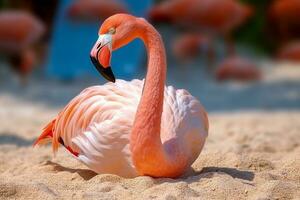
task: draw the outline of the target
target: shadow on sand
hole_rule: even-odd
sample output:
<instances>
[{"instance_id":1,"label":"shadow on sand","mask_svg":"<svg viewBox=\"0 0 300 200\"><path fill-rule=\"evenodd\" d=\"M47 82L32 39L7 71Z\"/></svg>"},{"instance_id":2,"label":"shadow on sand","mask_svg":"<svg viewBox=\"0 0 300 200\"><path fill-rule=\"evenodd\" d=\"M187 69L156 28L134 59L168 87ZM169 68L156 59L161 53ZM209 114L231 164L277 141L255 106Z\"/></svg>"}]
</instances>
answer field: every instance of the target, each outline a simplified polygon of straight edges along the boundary
<instances>
[{"instance_id":1,"label":"shadow on sand","mask_svg":"<svg viewBox=\"0 0 300 200\"><path fill-rule=\"evenodd\" d=\"M235 168L221 167L205 167L200 171L196 171L192 168L181 177L177 179L166 178L162 178L158 179L158 183L171 182L169 183L176 182L185 182L189 184L190 183L197 182L201 179L206 178L212 178L217 175L228 175L234 178L240 179L247 182L244 183L252 185L249 181L251 181L254 179L255 175L254 173L250 171L240 170Z\"/></svg>"},{"instance_id":2,"label":"shadow on sand","mask_svg":"<svg viewBox=\"0 0 300 200\"><path fill-rule=\"evenodd\" d=\"M192 171L181 178L176 179L166 178L160 178L156 179L158 184L166 182L171 182L169 183L183 181L189 183L195 182L200 180L202 178L211 178L216 174L226 174L234 178L242 179L248 181L252 181L254 178L254 174L253 172L240 170L234 168L218 167L206 167L201 170L202 171L196 172L197 171ZM86 169L74 169L66 167L63 166L57 163L55 163L51 161L48 161L44 164L52 166L54 171L61 172L59 171L64 171L72 173L76 173L85 180L89 180L98 175L98 174L90 170Z\"/></svg>"},{"instance_id":3,"label":"shadow on sand","mask_svg":"<svg viewBox=\"0 0 300 200\"><path fill-rule=\"evenodd\" d=\"M67 172L72 173L76 173L85 180L89 180L93 178L93 177L97 175L98 174L90 170L86 169L74 169L66 167L63 166L57 163L51 161L47 161L44 165L49 165L53 167L53 171L60 172L64 171Z\"/></svg>"},{"instance_id":4,"label":"shadow on sand","mask_svg":"<svg viewBox=\"0 0 300 200\"><path fill-rule=\"evenodd\" d=\"M234 168L220 167L204 167L200 172L200 174L205 174L207 173L214 174L212 173L223 174L221 173L229 175L233 178L244 179L242 180L252 181L254 178L254 173L250 171L239 170Z\"/></svg>"},{"instance_id":5,"label":"shadow on sand","mask_svg":"<svg viewBox=\"0 0 300 200\"><path fill-rule=\"evenodd\" d=\"M28 140L23 138L16 135L14 135L10 133L1 133L0 136L0 145L6 145L4 144L13 145L19 146L21 147L33 145L34 140Z\"/></svg>"}]
</instances>

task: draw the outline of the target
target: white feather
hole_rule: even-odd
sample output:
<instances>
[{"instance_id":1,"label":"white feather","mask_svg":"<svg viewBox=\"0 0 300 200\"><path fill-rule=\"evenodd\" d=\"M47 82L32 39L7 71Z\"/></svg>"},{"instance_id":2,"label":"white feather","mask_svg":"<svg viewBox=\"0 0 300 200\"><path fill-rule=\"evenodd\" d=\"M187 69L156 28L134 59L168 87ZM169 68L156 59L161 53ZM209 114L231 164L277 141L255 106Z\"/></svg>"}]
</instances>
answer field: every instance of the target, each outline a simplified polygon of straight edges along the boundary
<instances>
[{"instance_id":1,"label":"white feather","mask_svg":"<svg viewBox=\"0 0 300 200\"><path fill-rule=\"evenodd\" d=\"M57 119L56 131L60 133L66 145L79 152L78 159L94 171L98 173L112 173L127 177L133 177L138 175L132 163L129 147L129 139L138 104L142 93L143 81L139 80L133 80L129 82L121 80L117 80L115 84L109 83L102 86L95 86L86 89L71 101L70 103ZM168 148L166 142L172 140L180 140L183 149L188 152L190 164L197 158L204 144L207 134L207 117L205 112L199 101L191 95L185 90L177 90L170 86L165 88L161 128L161 140L167 150Z\"/></svg>"}]
</instances>

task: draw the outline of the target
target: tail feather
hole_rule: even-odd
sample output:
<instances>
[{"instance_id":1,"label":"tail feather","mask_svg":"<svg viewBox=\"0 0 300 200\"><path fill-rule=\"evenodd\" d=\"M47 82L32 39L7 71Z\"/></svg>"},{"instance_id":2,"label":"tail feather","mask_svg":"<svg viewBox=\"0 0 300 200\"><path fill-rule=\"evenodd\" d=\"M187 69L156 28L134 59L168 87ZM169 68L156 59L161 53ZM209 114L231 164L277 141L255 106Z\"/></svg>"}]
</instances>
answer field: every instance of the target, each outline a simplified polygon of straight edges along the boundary
<instances>
[{"instance_id":1,"label":"tail feather","mask_svg":"<svg viewBox=\"0 0 300 200\"><path fill-rule=\"evenodd\" d=\"M54 119L44 128L42 133L37 139L34 143L33 146L46 144L50 142L52 142L52 147L54 155L55 155L58 149L59 145L60 144L64 146L68 151L77 157L78 155L78 153L72 150L71 147L65 145L61 137L56 135L55 134L56 119Z\"/></svg>"},{"instance_id":2,"label":"tail feather","mask_svg":"<svg viewBox=\"0 0 300 200\"><path fill-rule=\"evenodd\" d=\"M45 144L51 141L51 140L48 139L52 139L53 135L54 127L56 119L55 119L53 120L44 128L42 133L34 143L33 146Z\"/></svg>"}]
</instances>

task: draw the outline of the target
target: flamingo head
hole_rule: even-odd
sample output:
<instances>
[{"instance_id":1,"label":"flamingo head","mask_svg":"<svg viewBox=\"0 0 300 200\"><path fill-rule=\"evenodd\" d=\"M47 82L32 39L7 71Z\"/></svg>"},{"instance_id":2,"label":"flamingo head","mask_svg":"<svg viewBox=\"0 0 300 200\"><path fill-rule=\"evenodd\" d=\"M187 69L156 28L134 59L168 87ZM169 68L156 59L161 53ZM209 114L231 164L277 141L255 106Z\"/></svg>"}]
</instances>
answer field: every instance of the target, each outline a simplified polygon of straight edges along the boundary
<instances>
[{"instance_id":1,"label":"flamingo head","mask_svg":"<svg viewBox=\"0 0 300 200\"><path fill-rule=\"evenodd\" d=\"M115 77L110 66L111 60L112 51L117 49L127 44L133 40L137 35L138 28L135 25L140 22L142 22L141 18L137 18L133 16L126 14L116 14L106 19L103 23L99 30L98 34L98 38L92 49L90 53L90 57L92 62L100 74L109 81L115 82Z\"/></svg>"}]
</instances>

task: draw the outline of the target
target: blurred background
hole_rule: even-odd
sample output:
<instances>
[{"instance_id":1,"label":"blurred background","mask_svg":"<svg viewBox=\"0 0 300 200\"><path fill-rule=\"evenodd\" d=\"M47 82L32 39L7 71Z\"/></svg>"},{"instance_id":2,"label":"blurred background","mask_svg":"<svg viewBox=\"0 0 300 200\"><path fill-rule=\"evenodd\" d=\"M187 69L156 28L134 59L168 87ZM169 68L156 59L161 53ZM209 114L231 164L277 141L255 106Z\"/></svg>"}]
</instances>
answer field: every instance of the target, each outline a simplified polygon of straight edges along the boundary
<instances>
[{"instance_id":1,"label":"blurred background","mask_svg":"<svg viewBox=\"0 0 300 200\"><path fill-rule=\"evenodd\" d=\"M170 199L226 199L228 195L233 199L293 199L300 199L300 142L299 138L300 122L300 0L0 0L0 199L113 199ZM184 178L177 180L164 179L152 180L147 177L127 180L109 175L97 176L77 161L62 147L55 158L52 154L51 145L33 149L32 144L41 133L44 126L54 118L67 103L87 87L107 83L91 63L89 55L91 49L98 37L98 29L107 17L120 12L127 13L146 18L162 35L166 48L168 61L167 84L186 89L200 100L208 113L210 124L208 137L202 153L193 165L195 171ZM137 40L112 53L112 68L116 78L128 80L145 78L147 62L146 51L141 41Z\"/></svg>"},{"instance_id":2,"label":"blurred background","mask_svg":"<svg viewBox=\"0 0 300 200\"><path fill-rule=\"evenodd\" d=\"M164 39L168 58L168 84L187 89L198 98L209 112L256 110L298 110L300 106L300 20L300 0L294 0L125 0L121 1L93 0L0 0L0 97L1 111L5 116L18 106L19 112L32 112L25 105L41 106L44 108L58 110L83 89L88 86L105 83L104 79L99 75L90 62L89 52L97 37L97 31L104 19L115 13L124 12L144 17L158 29ZM144 77L147 64L147 56L143 44L137 40L129 45L113 53L112 65L116 78L128 80Z\"/></svg>"}]
</instances>

